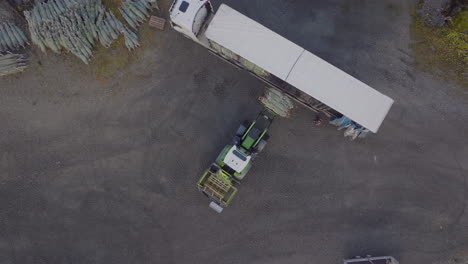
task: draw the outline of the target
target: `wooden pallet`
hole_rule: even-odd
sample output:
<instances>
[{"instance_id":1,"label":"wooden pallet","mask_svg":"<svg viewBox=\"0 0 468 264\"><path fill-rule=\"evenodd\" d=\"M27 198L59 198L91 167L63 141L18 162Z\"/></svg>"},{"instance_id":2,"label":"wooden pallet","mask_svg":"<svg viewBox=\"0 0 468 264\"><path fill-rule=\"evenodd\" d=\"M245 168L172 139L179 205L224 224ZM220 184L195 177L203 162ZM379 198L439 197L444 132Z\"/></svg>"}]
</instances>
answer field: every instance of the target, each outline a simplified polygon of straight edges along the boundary
<instances>
[{"instance_id":1,"label":"wooden pallet","mask_svg":"<svg viewBox=\"0 0 468 264\"><path fill-rule=\"evenodd\" d=\"M156 28L160 30L164 30L166 22L166 19L155 16L151 16L149 21L149 25L152 27Z\"/></svg>"}]
</instances>

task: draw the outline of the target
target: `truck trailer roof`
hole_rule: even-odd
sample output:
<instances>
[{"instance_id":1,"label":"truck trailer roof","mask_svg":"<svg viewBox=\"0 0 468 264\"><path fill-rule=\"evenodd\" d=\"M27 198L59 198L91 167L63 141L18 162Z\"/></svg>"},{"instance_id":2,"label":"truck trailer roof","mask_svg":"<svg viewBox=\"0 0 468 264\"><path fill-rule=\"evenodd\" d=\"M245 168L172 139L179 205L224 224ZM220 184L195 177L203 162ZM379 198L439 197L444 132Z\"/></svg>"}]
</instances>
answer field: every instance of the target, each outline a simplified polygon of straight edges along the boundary
<instances>
[{"instance_id":1,"label":"truck trailer roof","mask_svg":"<svg viewBox=\"0 0 468 264\"><path fill-rule=\"evenodd\" d=\"M226 5L222 4L211 22L206 32L207 38L228 49L253 63L279 78L341 113L371 131L376 133L386 116L394 101L390 98L367 85L283 37Z\"/></svg>"}]
</instances>

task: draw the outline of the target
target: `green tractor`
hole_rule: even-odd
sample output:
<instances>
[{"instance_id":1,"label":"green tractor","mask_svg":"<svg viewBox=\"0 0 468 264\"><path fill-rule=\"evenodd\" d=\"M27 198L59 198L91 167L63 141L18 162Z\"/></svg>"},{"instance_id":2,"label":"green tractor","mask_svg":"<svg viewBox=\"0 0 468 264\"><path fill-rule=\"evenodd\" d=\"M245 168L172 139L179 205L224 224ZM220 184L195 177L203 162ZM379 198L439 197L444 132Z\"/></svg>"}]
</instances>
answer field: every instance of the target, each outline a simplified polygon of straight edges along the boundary
<instances>
[{"instance_id":1,"label":"green tractor","mask_svg":"<svg viewBox=\"0 0 468 264\"><path fill-rule=\"evenodd\" d=\"M197 185L199 190L211 199L210 207L219 213L223 212L223 208L227 207L237 192L237 187L251 168L253 159L263 150L266 145L269 138L268 132L273 120L274 114L266 110L259 114L257 118L252 122L244 122L237 131L232 143L226 146L221 152L214 163L210 167L202 176Z\"/></svg>"}]
</instances>

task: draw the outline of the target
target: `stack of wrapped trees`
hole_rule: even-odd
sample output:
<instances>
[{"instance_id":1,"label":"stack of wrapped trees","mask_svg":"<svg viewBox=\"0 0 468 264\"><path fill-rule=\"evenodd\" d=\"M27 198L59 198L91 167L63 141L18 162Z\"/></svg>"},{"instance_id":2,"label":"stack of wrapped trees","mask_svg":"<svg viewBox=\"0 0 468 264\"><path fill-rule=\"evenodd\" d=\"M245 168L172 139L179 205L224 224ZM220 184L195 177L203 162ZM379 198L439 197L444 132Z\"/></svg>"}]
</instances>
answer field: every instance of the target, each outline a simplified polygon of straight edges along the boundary
<instances>
[{"instance_id":1,"label":"stack of wrapped trees","mask_svg":"<svg viewBox=\"0 0 468 264\"><path fill-rule=\"evenodd\" d=\"M20 19L16 16L16 11L5 2L0 2L0 76L3 76L23 71L27 66L27 57L24 53L24 48L28 43L28 39L16 22Z\"/></svg>"},{"instance_id":2,"label":"stack of wrapped trees","mask_svg":"<svg viewBox=\"0 0 468 264\"><path fill-rule=\"evenodd\" d=\"M23 48L28 44L28 40L26 36L20 28L16 25L11 22L0 22L0 53L11 51L15 51L19 50Z\"/></svg>"},{"instance_id":3,"label":"stack of wrapped trees","mask_svg":"<svg viewBox=\"0 0 468 264\"><path fill-rule=\"evenodd\" d=\"M16 73L21 72L27 67L27 57L25 54L13 53L7 53L0 55L0 76L3 76Z\"/></svg>"},{"instance_id":4,"label":"stack of wrapped trees","mask_svg":"<svg viewBox=\"0 0 468 264\"><path fill-rule=\"evenodd\" d=\"M103 46L108 47L117 38L122 27L122 23L116 18L112 12L106 10L102 4L101 0L53 0L43 3L37 3L32 10L24 12L30 31L32 42L38 46L45 53L47 48L56 53L60 53L64 50L69 51L87 64L92 56L92 50L96 41L99 41Z\"/></svg>"},{"instance_id":5,"label":"stack of wrapped trees","mask_svg":"<svg viewBox=\"0 0 468 264\"><path fill-rule=\"evenodd\" d=\"M133 29L137 30L140 25L150 16L149 11L151 9L151 5L149 1L145 0L125 0L122 2L122 6L119 10L122 16L125 20Z\"/></svg>"},{"instance_id":6,"label":"stack of wrapped trees","mask_svg":"<svg viewBox=\"0 0 468 264\"><path fill-rule=\"evenodd\" d=\"M108 47L119 37L120 33L124 35L126 47L130 50L135 49L139 44L137 35L116 18L112 11L106 9L101 0L50 0L46 2L38 2L32 10L24 12L29 28L31 35L32 42L38 46L44 52L49 49L56 53L60 53L64 50L70 52L79 58L85 63L88 64L91 58L94 45L98 40L104 47ZM126 6L138 14L140 19L148 16L150 7L149 0L134 0L132 1L124 0L122 10ZM132 27L136 25L128 24Z\"/></svg>"},{"instance_id":7,"label":"stack of wrapped trees","mask_svg":"<svg viewBox=\"0 0 468 264\"><path fill-rule=\"evenodd\" d=\"M121 8L119 10L121 15L130 27L137 31L140 25L150 17L150 12L153 7L158 8L156 0L123 0ZM126 47L130 50L132 50L139 46L138 39L135 33L127 28L125 28L124 31L125 41Z\"/></svg>"}]
</instances>

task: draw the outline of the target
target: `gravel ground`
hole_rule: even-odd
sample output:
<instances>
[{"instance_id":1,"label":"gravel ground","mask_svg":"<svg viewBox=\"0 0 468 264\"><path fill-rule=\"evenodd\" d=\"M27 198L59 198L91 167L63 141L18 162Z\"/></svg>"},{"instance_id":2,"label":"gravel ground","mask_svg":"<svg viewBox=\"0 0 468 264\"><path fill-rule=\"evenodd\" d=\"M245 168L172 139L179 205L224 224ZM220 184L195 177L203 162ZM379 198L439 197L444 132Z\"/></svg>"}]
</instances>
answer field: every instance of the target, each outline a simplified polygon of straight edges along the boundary
<instances>
[{"instance_id":1,"label":"gravel ground","mask_svg":"<svg viewBox=\"0 0 468 264\"><path fill-rule=\"evenodd\" d=\"M442 26L446 23L444 14L443 16L443 12L450 4L451 0L425 0L423 1L422 1L421 5L417 12L420 17L422 17L427 24L437 26Z\"/></svg>"},{"instance_id":2,"label":"gravel ground","mask_svg":"<svg viewBox=\"0 0 468 264\"><path fill-rule=\"evenodd\" d=\"M242 120L255 117L261 108L257 100L264 86L260 81L211 55L206 50L171 30L145 37L135 61L109 79L96 79L96 65L84 66L73 56L33 53L32 67L23 74L0 80L0 263L216 263L339 263L343 258L358 255L393 255L403 263L464 263L468 252L468 207L467 203L468 140L466 136L468 114L466 89L417 70L410 46L410 11L414 6L406 0L315 1L297 0L226 0L228 4L276 31L393 98L396 102L379 133L362 141L350 142L331 126L313 127L313 113L299 107L290 119L277 119L273 125L271 141L248 175L231 207L219 216L210 210L206 198L196 191L195 184L201 174L231 137Z\"/></svg>"},{"instance_id":3,"label":"gravel ground","mask_svg":"<svg viewBox=\"0 0 468 264\"><path fill-rule=\"evenodd\" d=\"M8 21L13 20L18 17L15 16L17 15L15 11L6 1L2 1L1 3L0 1L0 23Z\"/></svg>"}]
</instances>

